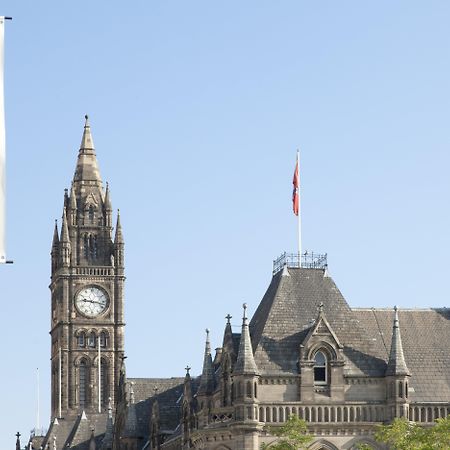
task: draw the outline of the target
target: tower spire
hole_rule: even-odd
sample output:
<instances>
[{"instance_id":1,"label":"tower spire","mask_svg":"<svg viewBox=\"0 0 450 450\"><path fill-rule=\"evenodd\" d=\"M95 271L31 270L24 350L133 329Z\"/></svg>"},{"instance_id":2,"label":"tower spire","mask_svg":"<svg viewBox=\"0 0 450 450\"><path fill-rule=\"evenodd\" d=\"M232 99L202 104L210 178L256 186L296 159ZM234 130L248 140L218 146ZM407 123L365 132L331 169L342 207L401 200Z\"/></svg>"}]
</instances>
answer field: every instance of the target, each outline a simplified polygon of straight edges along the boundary
<instances>
[{"instance_id":1,"label":"tower spire","mask_svg":"<svg viewBox=\"0 0 450 450\"><path fill-rule=\"evenodd\" d=\"M242 330L239 347L239 350L236 363L234 370L234 374L257 374L258 372L256 364L254 358L247 319L246 315L247 305L245 302L243 305L243 317Z\"/></svg>"},{"instance_id":2,"label":"tower spire","mask_svg":"<svg viewBox=\"0 0 450 450\"><path fill-rule=\"evenodd\" d=\"M394 316L393 329L390 352L389 359L386 371L386 376L411 375L408 369L405 361L403 349L399 324L399 320L397 307L395 305L394 310Z\"/></svg>"},{"instance_id":3,"label":"tower spire","mask_svg":"<svg viewBox=\"0 0 450 450\"><path fill-rule=\"evenodd\" d=\"M88 116L86 114L84 129L79 151L77 164L73 180L75 185L88 183L90 185L94 185L101 188L102 184L100 173L96 157L95 149L92 137Z\"/></svg>"},{"instance_id":4,"label":"tower spire","mask_svg":"<svg viewBox=\"0 0 450 450\"><path fill-rule=\"evenodd\" d=\"M116 245L118 244L122 244L124 243L123 238L122 229L120 219L120 210L118 210L117 213L117 218L115 236L115 241L114 241Z\"/></svg>"},{"instance_id":5,"label":"tower spire","mask_svg":"<svg viewBox=\"0 0 450 450\"><path fill-rule=\"evenodd\" d=\"M58 229L57 220L55 220L54 233L53 232L52 248L52 252L56 250L58 250L57 249L59 245L59 234Z\"/></svg>"},{"instance_id":6,"label":"tower spire","mask_svg":"<svg viewBox=\"0 0 450 450\"><path fill-rule=\"evenodd\" d=\"M61 240L60 238L61 243L70 243L68 227L67 220L66 208L64 208L63 211L62 221L61 232Z\"/></svg>"},{"instance_id":7,"label":"tower spire","mask_svg":"<svg viewBox=\"0 0 450 450\"><path fill-rule=\"evenodd\" d=\"M205 395L209 394L213 391L214 387L214 374L212 361L211 350L209 335L209 329L206 329L206 337L204 358L203 367L200 383L197 394L200 395Z\"/></svg>"}]
</instances>

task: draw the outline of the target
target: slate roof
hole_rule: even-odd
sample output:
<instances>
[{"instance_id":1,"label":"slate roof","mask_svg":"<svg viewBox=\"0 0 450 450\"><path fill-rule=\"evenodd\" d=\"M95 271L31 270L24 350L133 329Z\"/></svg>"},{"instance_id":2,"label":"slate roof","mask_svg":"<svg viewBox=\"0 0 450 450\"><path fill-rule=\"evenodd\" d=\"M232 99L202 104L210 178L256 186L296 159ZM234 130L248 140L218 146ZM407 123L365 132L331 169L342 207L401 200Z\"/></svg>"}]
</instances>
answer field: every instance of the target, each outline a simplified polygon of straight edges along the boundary
<instances>
[{"instance_id":1,"label":"slate roof","mask_svg":"<svg viewBox=\"0 0 450 450\"><path fill-rule=\"evenodd\" d=\"M386 368L385 360L377 357L372 339L365 332L334 282L324 269L288 268L288 277L284 270L274 275L268 288L250 323L250 330L256 363L261 374L298 374L298 366L299 346L307 335L318 314L318 305L323 302L323 311L331 327L344 347L344 354L346 361L346 374L378 376L383 375Z\"/></svg>"},{"instance_id":2,"label":"slate roof","mask_svg":"<svg viewBox=\"0 0 450 450\"><path fill-rule=\"evenodd\" d=\"M443 309L412 309L398 310L403 350L405 361L411 375L409 383L410 389L409 397L412 402L450 402L450 309ZM354 314L370 336L377 338L375 351L377 356L387 361L389 354L389 347L392 335L392 327L394 316L394 311L386 309L354 309Z\"/></svg>"},{"instance_id":3,"label":"slate roof","mask_svg":"<svg viewBox=\"0 0 450 450\"><path fill-rule=\"evenodd\" d=\"M390 352L394 319L394 311L390 309L351 309L335 284L326 271L321 269L289 268L287 273L281 271L274 275L268 288L250 323L250 329L256 364L261 374L298 374L297 364L300 346L318 315L318 306L322 301L325 317L342 345L346 364L344 375L384 377ZM450 402L450 309L434 309L412 310L398 310L404 360L411 374L410 383L410 400L420 402Z\"/></svg>"},{"instance_id":4,"label":"slate roof","mask_svg":"<svg viewBox=\"0 0 450 450\"><path fill-rule=\"evenodd\" d=\"M69 443L71 448L78 450L89 450L89 442L93 428L95 431L95 438L97 447L99 448L106 428L107 414L103 413L100 414L87 414L85 420L81 414L77 416L69 416L66 418L58 419L57 423L52 422L42 444L45 447L48 443L52 449L53 441L53 436L56 436L57 449L66 448Z\"/></svg>"},{"instance_id":5,"label":"slate roof","mask_svg":"<svg viewBox=\"0 0 450 450\"><path fill-rule=\"evenodd\" d=\"M134 406L137 420L136 427L136 431L133 435L145 437L149 436L149 427L152 410L152 406L155 399L155 387L158 388L157 395L160 413L161 431L170 430L175 429L179 422L180 414L180 406L178 402L183 393L183 388L184 378L180 377L178 378L127 378L127 382L134 382L133 386L135 401Z\"/></svg>"}]
</instances>

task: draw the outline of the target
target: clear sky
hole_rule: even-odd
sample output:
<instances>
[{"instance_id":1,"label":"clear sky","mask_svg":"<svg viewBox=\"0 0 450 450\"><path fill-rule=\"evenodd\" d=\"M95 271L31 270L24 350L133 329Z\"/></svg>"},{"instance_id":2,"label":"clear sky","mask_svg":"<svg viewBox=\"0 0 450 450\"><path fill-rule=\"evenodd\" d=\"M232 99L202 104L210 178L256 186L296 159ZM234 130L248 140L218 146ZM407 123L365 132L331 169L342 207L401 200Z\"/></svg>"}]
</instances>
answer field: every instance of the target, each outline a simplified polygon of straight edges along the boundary
<instances>
[{"instance_id":1,"label":"clear sky","mask_svg":"<svg viewBox=\"0 0 450 450\"><path fill-rule=\"evenodd\" d=\"M126 246L126 348L129 377L183 376L186 363L200 374L206 327L210 327L213 347L220 346L227 312L238 330L244 300L252 314L270 281L272 262L281 252L296 249L296 222L291 210L292 177L297 146L301 148L303 248L328 253L330 272L349 303L359 307L449 307L448 281L450 167L450 3L446 1L230 1L67 1L2 0L0 14L14 16L6 25L5 86L7 136L8 254L14 265L0 267L2 322L0 330L2 344L0 449L12 448L17 429L25 435L36 425L36 367L40 367L41 425L49 424L50 295L49 290L50 250L54 219L61 218L64 187L70 187L82 132L84 114L88 112L103 180L110 182L113 208L120 208Z\"/></svg>"}]
</instances>

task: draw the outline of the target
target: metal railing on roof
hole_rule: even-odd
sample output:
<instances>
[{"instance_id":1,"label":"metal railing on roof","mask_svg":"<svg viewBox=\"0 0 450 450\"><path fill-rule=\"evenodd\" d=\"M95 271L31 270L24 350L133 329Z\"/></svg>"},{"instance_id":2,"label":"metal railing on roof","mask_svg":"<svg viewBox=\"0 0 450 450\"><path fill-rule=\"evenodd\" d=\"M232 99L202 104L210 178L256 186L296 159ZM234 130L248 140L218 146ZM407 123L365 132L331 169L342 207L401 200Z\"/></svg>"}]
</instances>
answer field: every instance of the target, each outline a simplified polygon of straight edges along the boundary
<instances>
[{"instance_id":1,"label":"metal railing on roof","mask_svg":"<svg viewBox=\"0 0 450 450\"><path fill-rule=\"evenodd\" d=\"M289 253L285 252L273 261L273 274L275 274L282 270L285 265L289 268L300 268L319 269L323 269L327 268L327 254L320 254L307 251L301 254L297 253Z\"/></svg>"}]
</instances>

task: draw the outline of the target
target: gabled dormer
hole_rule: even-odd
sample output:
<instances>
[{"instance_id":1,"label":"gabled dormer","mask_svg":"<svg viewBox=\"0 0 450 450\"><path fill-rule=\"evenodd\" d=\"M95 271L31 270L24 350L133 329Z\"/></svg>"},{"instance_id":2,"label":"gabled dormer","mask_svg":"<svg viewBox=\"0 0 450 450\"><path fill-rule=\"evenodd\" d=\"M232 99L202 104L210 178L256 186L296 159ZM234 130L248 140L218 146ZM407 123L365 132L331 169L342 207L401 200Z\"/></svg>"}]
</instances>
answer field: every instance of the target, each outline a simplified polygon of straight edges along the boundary
<instances>
[{"instance_id":1,"label":"gabled dormer","mask_svg":"<svg viewBox=\"0 0 450 450\"><path fill-rule=\"evenodd\" d=\"M344 397L344 388L343 369L345 362L343 354L343 346L328 321L325 315L323 304L321 302L318 307L318 315L300 346L299 353L300 393L300 397L302 401L317 401L321 397L331 397L331 401L341 401Z\"/></svg>"}]
</instances>

